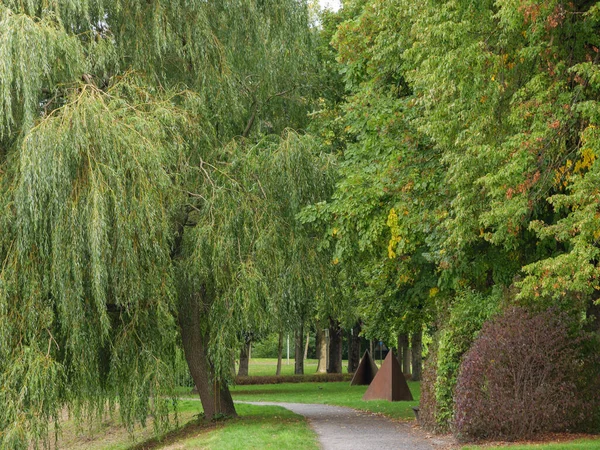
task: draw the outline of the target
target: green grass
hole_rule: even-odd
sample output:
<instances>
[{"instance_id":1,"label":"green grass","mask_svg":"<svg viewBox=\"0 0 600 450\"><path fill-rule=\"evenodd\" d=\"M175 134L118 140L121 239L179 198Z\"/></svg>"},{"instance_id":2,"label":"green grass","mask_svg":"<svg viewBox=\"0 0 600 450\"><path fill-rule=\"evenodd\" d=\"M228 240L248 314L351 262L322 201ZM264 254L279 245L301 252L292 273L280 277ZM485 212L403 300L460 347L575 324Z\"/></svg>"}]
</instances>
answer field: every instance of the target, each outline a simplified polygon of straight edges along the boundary
<instances>
[{"instance_id":1,"label":"green grass","mask_svg":"<svg viewBox=\"0 0 600 450\"><path fill-rule=\"evenodd\" d=\"M245 405L241 404L236 406L240 418L225 422L215 430L202 433L198 436L177 442L177 449L208 449L212 450L239 449L262 449L266 448L279 449L303 449L310 450L319 448L316 436L304 418L280 407Z\"/></svg>"},{"instance_id":2,"label":"green grass","mask_svg":"<svg viewBox=\"0 0 600 450\"><path fill-rule=\"evenodd\" d=\"M556 443L549 443L531 444L521 445L499 446L490 447L486 445L485 449L525 450L543 449L544 450L596 450L600 449L600 438L598 439L582 439L568 442ZM467 446L462 448L462 450L479 450L485 447L478 446Z\"/></svg>"},{"instance_id":3,"label":"green grass","mask_svg":"<svg viewBox=\"0 0 600 450\"><path fill-rule=\"evenodd\" d=\"M233 388L232 393L234 400L239 401L295 402L300 403L312 403L345 406L360 410L381 413L393 418L414 419L414 414L411 407L418 405L420 394L420 385L417 381L408 383L415 400L411 402L388 402L383 400L363 401L362 398L368 386L350 386L348 382L328 382L326 383L285 383L273 385L261 385L239 386Z\"/></svg>"}]
</instances>

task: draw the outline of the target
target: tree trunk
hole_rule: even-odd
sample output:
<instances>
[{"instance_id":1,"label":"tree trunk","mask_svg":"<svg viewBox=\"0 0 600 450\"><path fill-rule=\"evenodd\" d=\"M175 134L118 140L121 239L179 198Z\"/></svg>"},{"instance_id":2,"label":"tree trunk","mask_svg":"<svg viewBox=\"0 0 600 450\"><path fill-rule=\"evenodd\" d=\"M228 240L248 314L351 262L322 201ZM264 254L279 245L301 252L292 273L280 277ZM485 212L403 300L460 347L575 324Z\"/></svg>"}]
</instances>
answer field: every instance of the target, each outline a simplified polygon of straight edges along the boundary
<instances>
[{"instance_id":1,"label":"tree trunk","mask_svg":"<svg viewBox=\"0 0 600 450\"><path fill-rule=\"evenodd\" d=\"M342 373L342 330L338 322L330 318L330 323L329 334L330 338L329 351L329 363L327 373Z\"/></svg>"},{"instance_id":2,"label":"tree trunk","mask_svg":"<svg viewBox=\"0 0 600 450\"><path fill-rule=\"evenodd\" d=\"M422 329L412 334L412 381L421 381L422 375Z\"/></svg>"},{"instance_id":3,"label":"tree trunk","mask_svg":"<svg viewBox=\"0 0 600 450\"><path fill-rule=\"evenodd\" d=\"M318 359L317 373L327 373L327 343L325 334L321 326L318 323L317 327L316 340L317 359Z\"/></svg>"},{"instance_id":4,"label":"tree trunk","mask_svg":"<svg viewBox=\"0 0 600 450\"><path fill-rule=\"evenodd\" d=\"M294 374L304 374L304 369L303 346L303 325L300 325L299 329L295 332L295 369Z\"/></svg>"},{"instance_id":5,"label":"tree trunk","mask_svg":"<svg viewBox=\"0 0 600 450\"><path fill-rule=\"evenodd\" d=\"M279 332L278 345L278 358L277 363L276 376L282 375L281 374L282 361L283 343L283 332L281 331Z\"/></svg>"},{"instance_id":6,"label":"tree trunk","mask_svg":"<svg viewBox=\"0 0 600 450\"><path fill-rule=\"evenodd\" d=\"M249 363L250 341L246 338L240 350L240 355L238 372L238 376L248 376L249 372Z\"/></svg>"},{"instance_id":7,"label":"tree trunk","mask_svg":"<svg viewBox=\"0 0 600 450\"><path fill-rule=\"evenodd\" d=\"M348 338L349 345L348 356L348 373L354 373L358 367L360 360L360 344L361 344L359 335L361 328L360 324L361 323L357 322L350 332Z\"/></svg>"},{"instance_id":8,"label":"tree trunk","mask_svg":"<svg viewBox=\"0 0 600 450\"><path fill-rule=\"evenodd\" d=\"M600 333L600 303L595 302L599 300L596 298L600 295L600 291L595 291L592 297L592 301L588 305L586 313L588 320L587 324L586 329L591 332Z\"/></svg>"},{"instance_id":9,"label":"tree trunk","mask_svg":"<svg viewBox=\"0 0 600 450\"><path fill-rule=\"evenodd\" d=\"M399 333L397 336L397 354L396 356L399 364L401 368L403 364L403 347L402 334Z\"/></svg>"},{"instance_id":10,"label":"tree trunk","mask_svg":"<svg viewBox=\"0 0 600 450\"><path fill-rule=\"evenodd\" d=\"M221 415L237 416L232 398L227 385L223 385L214 379L214 372L208 358L206 346L209 340L209 332L208 323L206 319L207 311L202 311L200 307L202 300L203 293L198 293L182 303L180 307L179 322L184 352L189 369L197 390L207 419L212 419Z\"/></svg>"},{"instance_id":11,"label":"tree trunk","mask_svg":"<svg viewBox=\"0 0 600 450\"><path fill-rule=\"evenodd\" d=\"M310 333L311 332L307 331L306 336L306 340L304 349L303 358L305 361L308 357L308 352L310 337Z\"/></svg>"},{"instance_id":12,"label":"tree trunk","mask_svg":"<svg viewBox=\"0 0 600 450\"><path fill-rule=\"evenodd\" d=\"M401 359L398 360L401 365L403 373L407 375L410 373L410 361L408 336L406 333L398 334L398 347L399 359L401 354Z\"/></svg>"}]
</instances>

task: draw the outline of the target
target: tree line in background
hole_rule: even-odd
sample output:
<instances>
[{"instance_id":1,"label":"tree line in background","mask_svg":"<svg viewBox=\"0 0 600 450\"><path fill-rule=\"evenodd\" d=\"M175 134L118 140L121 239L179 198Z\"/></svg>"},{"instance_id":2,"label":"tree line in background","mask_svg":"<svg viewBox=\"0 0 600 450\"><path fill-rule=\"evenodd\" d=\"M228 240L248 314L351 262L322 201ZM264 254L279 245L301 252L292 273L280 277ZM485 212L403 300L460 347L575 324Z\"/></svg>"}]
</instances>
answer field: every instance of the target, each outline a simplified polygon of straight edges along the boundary
<instances>
[{"instance_id":1,"label":"tree line in background","mask_svg":"<svg viewBox=\"0 0 600 450\"><path fill-rule=\"evenodd\" d=\"M49 423L57 423L65 406L77 417L90 419L116 407L129 428L151 416L158 431L166 429L178 358L182 351L208 418L236 414L229 390L234 359L247 360L250 346L275 333L280 356L285 335L293 333L297 356L305 351L307 330L316 330L316 347L321 356L328 331L328 372L342 372L342 335L347 335L350 368L358 363L359 336L397 348L405 370L420 380L421 354L426 354L421 411L424 424L439 431L451 429L464 438L530 436L540 431L599 427L598 375L600 210L600 134L600 4L594 1L488 0L347 0L339 13L317 13L314 2L294 0L169 1L113 0L62 2L2 0L0 8L0 403L0 448L20 449L48 441ZM519 373L508 387L497 374ZM506 427L501 410L516 417ZM491 358L496 340L506 344ZM569 395L553 397L556 388Z\"/></svg>"}]
</instances>

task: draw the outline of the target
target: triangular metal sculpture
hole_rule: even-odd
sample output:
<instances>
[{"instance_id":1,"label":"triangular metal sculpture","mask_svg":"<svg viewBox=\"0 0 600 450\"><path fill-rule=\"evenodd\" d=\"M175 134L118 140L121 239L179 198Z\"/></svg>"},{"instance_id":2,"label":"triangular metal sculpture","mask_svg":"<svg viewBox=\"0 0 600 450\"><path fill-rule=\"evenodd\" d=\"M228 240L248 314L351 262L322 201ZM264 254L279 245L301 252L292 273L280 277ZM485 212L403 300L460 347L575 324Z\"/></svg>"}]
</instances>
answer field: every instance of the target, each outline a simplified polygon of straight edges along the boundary
<instances>
[{"instance_id":1,"label":"triangular metal sculpture","mask_svg":"<svg viewBox=\"0 0 600 450\"><path fill-rule=\"evenodd\" d=\"M390 401L412 401L413 398L403 373L399 364L392 351L390 351L369 387L363 397L363 400L367 400L382 399Z\"/></svg>"},{"instance_id":2,"label":"triangular metal sculpture","mask_svg":"<svg viewBox=\"0 0 600 450\"><path fill-rule=\"evenodd\" d=\"M366 350L352 379L350 384L351 386L358 385L369 385L377 374L378 369L370 354L368 350Z\"/></svg>"}]
</instances>

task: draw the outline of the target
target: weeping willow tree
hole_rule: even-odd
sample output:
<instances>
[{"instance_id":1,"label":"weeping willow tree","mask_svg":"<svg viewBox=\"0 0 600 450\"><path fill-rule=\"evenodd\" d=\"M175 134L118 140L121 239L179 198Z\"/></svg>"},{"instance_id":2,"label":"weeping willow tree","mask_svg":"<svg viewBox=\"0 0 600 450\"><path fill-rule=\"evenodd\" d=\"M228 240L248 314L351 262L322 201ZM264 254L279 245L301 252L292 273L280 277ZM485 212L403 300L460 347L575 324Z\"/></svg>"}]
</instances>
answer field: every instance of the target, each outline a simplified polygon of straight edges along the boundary
<instances>
[{"instance_id":1,"label":"weeping willow tree","mask_svg":"<svg viewBox=\"0 0 600 450\"><path fill-rule=\"evenodd\" d=\"M252 331L258 334L269 332L283 315L292 324L297 316L324 287L318 284L329 266L315 250L314 240L304 233L296 217L303 206L326 198L332 186L330 164L327 158L312 155L313 143L309 137L287 131L282 138L269 138L248 149L243 142L232 141L225 149L218 166L208 164L205 175L210 181L192 195L199 200L186 218L191 230L183 235L177 262L178 286L183 291L180 297L188 304L181 310L186 314L179 319L188 326L181 326L183 342L192 376L198 387L208 371L214 370L217 380L225 381L231 377L231 349L240 348L240 331ZM203 387L214 393L215 409L233 408L228 392L221 390L222 383ZM202 347L203 352L191 351ZM209 392L202 394L210 398Z\"/></svg>"},{"instance_id":2,"label":"weeping willow tree","mask_svg":"<svg viewBox=\"0 0 600 450\"><path fill-rule=\"evenodd\" d=\"M232 350L238 346L238 330L265 326L274 312L289 313L281 299L295 282L294 296L308 299L321 270L309 236L302 236L294 216L304 204L317 202L329 192L328 161L314 154L310 139L283 130L303 127L311 97L312 41L306 4L298 0L230 0L226 1L92 0L78 2L3 0L0 5L0 407L0 448L16 449L47 444L49 426L66 408L78 418L92 418L113 407L130 427L152 415L157 432L166 427L176 345L182 344L207 417L236 413L228 389Z\"/></svg>"}]
</instances>

